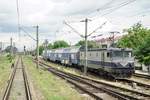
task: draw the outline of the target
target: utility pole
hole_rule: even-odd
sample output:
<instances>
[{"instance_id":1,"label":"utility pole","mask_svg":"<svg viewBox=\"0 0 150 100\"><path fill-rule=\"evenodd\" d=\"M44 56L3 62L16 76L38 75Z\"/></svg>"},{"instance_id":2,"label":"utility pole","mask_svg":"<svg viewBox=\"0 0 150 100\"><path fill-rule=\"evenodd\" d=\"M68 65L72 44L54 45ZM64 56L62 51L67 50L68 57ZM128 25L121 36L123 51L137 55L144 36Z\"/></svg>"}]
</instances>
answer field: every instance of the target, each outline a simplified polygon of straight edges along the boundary
<instances>
[{"instance_id":1,"label":"utility pole","mask_svg":"<svg viewBox=\"0 0 150 100\"><path fill-rule=\"evenodd\" d=\"M10 53L12 57L13 55L13 47L12 36L10 39Z\"/></svg>"},{"instance_id":2,"label":"utility pole","mask_svg":"<svg viewBox=\"0 0 150 100\"><path fill-rule=\"evenodd\" d=\"M109 33L113 34L112 35L112 47L116 46L115 45L115 33L121 33L117 31L113 31Z\"/></svg>"},{"instance_id":3,"label":"utility pole","mask_svg":"<svg viewBox=\"0 0 150 100\"><path fill-rule=\"evenodd\" d=\"M47 51L48 41L46 38L44 45L46 54L47 55ZM46 57L47 57L48 56L46 56Z\"/></svg>"},{"instance_id":4,"label":"utility pole","mask_svg":"<svg viewBox=\"0 0 150 100\"><path fill-rule=\"evenodd\" d=\"M85 39L85 46L84 59L85 63L84 68L84 75L88 74L87 73L87 52L88 46L87 42L88 34L87 36L88 28L88 23L89 19L85 18L87 19L81 21L81 22L85 22L85 37L84 35Z\"/></svg>"},{"instance_id":5,"label":"utility pole","mask_svg":"<svg viewBox=\"0 0 150 100\"><path fill-rule=\"evenodd\" d=\"M37 24L36 29L36 40L37 44L36 53L37 64L37 68L39 68L39 36L38 29L39 31L39 26Z\"/></svg>"},{"instance_id":6,"label":"utility pole","mask_svg":"<svg viewBox=\"0 0 150 100\"><path fill-rule=\"evenodd\" d=\"M89 34L88 33L88 21L92 21L91 20L86 18L85 20L79 21L81 22L85 22L85 35L82 35L72 27L72 26L65 22L63 23L65 24L69 27L76 33L79 35L81 36L79 37L85 38L85 46L84 59L85 62L84 65L85 63L84 68L84 75L88 74L87 73L87 53L88 47L87 38L97 31L97 30L102 28L104 24L105 26L106 22L105 22L94 30L94 31Z\"/></svg>"},{"instance_id":7,"label":"utility pole","mask_svg":"<svg viewBox=\"0 0 150 100\"><path fill-rule=\"evenodd\" d=\"M15 53L15 42L13 42L13 53L15 56L16 51Z\"/></svg>"},{"instance_id":8,"label":"utility pole","mask_svg":"<svg viewBox=\"0 0 150 100\"><path fill-rule=\"evenodd\" d=\"M88 39L87 35L87 30L88 32L87 28L88 29L87 27L88 23L88 19L86 17L85 22L85 61L84 74L85 76L87 73L87 37Z\"/></svg>"},{"instance_id":9,"label":"utility pole","mask_svg":"<svg viewBox=\"0 0 150 100\"><path fill-rule=\"evenodd\" d=\"M114 47L115 38L114 35L115 32L111 32L112 36L112 47Z\"/></svg>"},{"instance_id":10,"label":"utility pole","mask_svg":"<svg viewBox=\"0 0 150 100\"><path fill-rule=\"evenodd\" d=\"M0 54L1 56L2 48L2 42L0 42Z\"/></svg>"}]
</instances>

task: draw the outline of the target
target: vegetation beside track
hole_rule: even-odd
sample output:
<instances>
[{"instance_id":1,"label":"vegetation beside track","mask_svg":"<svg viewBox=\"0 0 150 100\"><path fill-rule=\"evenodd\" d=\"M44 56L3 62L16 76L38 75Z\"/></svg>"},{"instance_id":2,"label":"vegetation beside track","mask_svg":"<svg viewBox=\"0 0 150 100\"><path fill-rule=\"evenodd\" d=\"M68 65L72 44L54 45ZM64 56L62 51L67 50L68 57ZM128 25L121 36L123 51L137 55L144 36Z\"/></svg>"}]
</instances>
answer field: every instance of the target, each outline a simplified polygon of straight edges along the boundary
<instances>
[{"instance_id":1,"label":"vegetation beside track","mask_svg":"<svg viewBox=\"0 0 150 100\"><path fill-rule=\"evenodd\" d=\"M6 83L7 83L11 70L10 66L11 68L11 64L10 60L7 55L1 55L0 58L0 93L1 93L3 88L5 84Z\"/></svg>"},{"instance_id":2,"label":"vegetation beside track","mask_svg":"<svg viewBox=\"0 0 150 100\"><path fill-rule=\"evenodd\" d=\"M42 70L40 69L36 69L36 67L35 63L33 63L31 58L29 57L23 57L23 59L24 63L27 68L29 75L33 81L33 85L38 89L40 90L44 98L44 100L82 100L86 98L84 97L82 97L78 92L73 89L68 85L67 85L65 81L55 76L47 71Z\"/></svg>"},{"instance_id":3,"label":"vegetation beside track","mask_svg":"<svg viewBox=\"0 0 150 100\"><path fill-rule=\"evenodd\" d=\"M64 65L57 64L47 61L45 61L41 59L41 61L47 64L47 65L51 65L50 66L62 71L73 74L84 77L94 80L104 83L105 83L116 86L117 87L125 88L126 89L132 90L135 89L133 90L138 91L142 93L143 91L143 89L139 89L142 87L133 88L133 85L131 84L124 84L126 83L119 81L121 82L117 81L111 81L98 76L94 75L90 73L89 72L87 76L83 76L83 72L81 72L81 71L74 68L68 67L62 66ZM144 91L145 93L149 94L150 92L149 90ZM148 84L150 83L146 81L142 81L144 82L143 83ZM136 80L135 81L139 82L138 81L141 83L141 80ZM134 80L134 79L135 78L131 78L131 80Z\"/></svg>"}]
</instances>

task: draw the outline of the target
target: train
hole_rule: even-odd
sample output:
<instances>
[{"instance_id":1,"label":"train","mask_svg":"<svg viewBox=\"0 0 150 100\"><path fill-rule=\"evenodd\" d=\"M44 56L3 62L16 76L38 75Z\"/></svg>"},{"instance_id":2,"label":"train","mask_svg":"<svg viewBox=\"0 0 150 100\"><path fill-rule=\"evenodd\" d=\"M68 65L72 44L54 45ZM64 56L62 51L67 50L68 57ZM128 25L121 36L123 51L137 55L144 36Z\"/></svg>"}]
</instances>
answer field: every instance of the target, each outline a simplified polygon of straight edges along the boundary
<instances>
[{"instance_id":1,"label":"train","mask_svg":"<svg viewBox=\"0 0 150 100\"><path fill-rule=\"evenodd\" d=\"M102 75L106 77L119 78L127 78L131 77L134 73L134 58L132 54L132 49L126 48L116 48L111 47L107 48L96 48L88 49L87 52L87 69L96 72L100 75ZM63 48L47 50L44 50L42 54L42 57L47 60L65 65L76 67L78 67L81 69L83 69L85 64L85 50L83 47L79 46L73 46L71 47Z\"/></svg>"}]
</instances>

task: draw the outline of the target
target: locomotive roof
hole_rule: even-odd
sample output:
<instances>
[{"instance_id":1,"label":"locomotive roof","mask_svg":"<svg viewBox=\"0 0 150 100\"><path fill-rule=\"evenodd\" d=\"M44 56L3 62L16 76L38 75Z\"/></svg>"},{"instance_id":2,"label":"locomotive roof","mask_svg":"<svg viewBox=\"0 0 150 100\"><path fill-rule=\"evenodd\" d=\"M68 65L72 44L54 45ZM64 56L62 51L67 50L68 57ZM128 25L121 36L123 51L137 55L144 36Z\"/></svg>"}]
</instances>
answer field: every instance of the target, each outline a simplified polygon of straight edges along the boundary
<instances>
[{"instance_id":1,"label":"locomotive roof","mask_svg":"<svg viewBox=\"0 0 150 100\"><path fill-rule=\"evenodd\" d=\"M80 47L81 46L74 46L66 48L63 49L63 53L77 53L79 51Z\"/></svg>"},{"instance_id":2,"label":"locomotive roof","mask_svg":"<svg viewBox=\"0 0 150 100\"><path fill-rule=\"evenodd\" d=\"M80 47L81 46L74 46L70 47L62 48L54 49L49 50L53 53L75 53L79 51Z\"/></svg>"},{"instance_id":3,"label":"locomotive roof","mask_svg":"<svg viewBox=\"0 0 150 100\"><path fill-rule=\"evenodd\" d=\"M88 48L88 51L123 51L121 50L128 51L132 51L132 49L128 48ZM80 51L84 51L86 49L81 48L83 49L80 49Z\"/></svg>"}]
</instances>

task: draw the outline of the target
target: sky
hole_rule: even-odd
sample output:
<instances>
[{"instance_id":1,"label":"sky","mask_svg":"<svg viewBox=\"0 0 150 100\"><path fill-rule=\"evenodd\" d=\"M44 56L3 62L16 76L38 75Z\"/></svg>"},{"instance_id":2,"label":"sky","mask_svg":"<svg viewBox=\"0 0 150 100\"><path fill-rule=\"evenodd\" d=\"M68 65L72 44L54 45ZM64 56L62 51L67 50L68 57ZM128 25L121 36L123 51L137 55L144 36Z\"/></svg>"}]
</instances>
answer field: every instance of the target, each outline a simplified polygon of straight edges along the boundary
<instances>
[{"instance_id":1,"label":"sky","mask_svg":"<svg viewBox=\"0 0 150 100\"><path fill-rule=\"evenodd\" d=\"M18 0L19 16L19 21L21 28L24 30L34 38L36 38L36 30L34 26L39 25L39 31L40 45L46 38L51 43L57 40L64 40L68 42L68 43L72 45L83 39L80 36L64 23L65 22L74 28L80 34L84 35L85 31L85 23L81 21L86 19L84 18L89 18L88 27L88 34L92 33L96 29L101 26L96 32L90 36L96 36L100 34L104 34L100 37L96 37L99 38L110 36L109 31L119 31L121 35L123 29L127 29L136 23L140 21L145 27L150 27L150 0ZM26 44L27 49L35 49L35 41L28 36L25 32L21 30L20 34L19 36L18 29L18 20L16 0L1 0L0 3L0 42L3 42L5 47L10 44L10 38L12 37L15 44L21 51ZM121 7L119 5L129 1L133 2ZM92 40L92 37L88 37L89 40Z\"/></svg>"}]
</instances>

